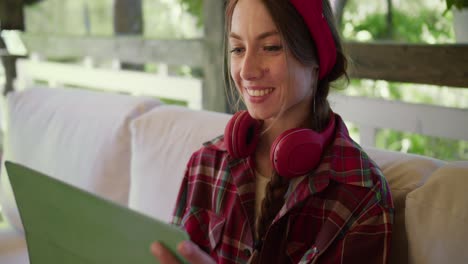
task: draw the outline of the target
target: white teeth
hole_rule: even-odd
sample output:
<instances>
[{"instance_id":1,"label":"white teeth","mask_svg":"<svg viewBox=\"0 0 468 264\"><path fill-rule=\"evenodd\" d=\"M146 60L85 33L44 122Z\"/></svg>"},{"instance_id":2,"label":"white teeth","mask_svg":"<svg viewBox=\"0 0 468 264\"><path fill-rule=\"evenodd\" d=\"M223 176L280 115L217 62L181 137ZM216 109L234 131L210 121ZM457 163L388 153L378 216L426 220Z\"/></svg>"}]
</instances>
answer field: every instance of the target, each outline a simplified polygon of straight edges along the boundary
<instances>
[{"instance_id":1,"label":"white teeth","mask_svg":"<svg viewBox=\"0 0 468 264\"><path fill-rule=\"evenodd\" d=\"M251 96L256 97L264 96L272 92L273 90L273 88L269 88L269 89L258 90L246 89L247 93Z\"/></svg>"}]
</instances>

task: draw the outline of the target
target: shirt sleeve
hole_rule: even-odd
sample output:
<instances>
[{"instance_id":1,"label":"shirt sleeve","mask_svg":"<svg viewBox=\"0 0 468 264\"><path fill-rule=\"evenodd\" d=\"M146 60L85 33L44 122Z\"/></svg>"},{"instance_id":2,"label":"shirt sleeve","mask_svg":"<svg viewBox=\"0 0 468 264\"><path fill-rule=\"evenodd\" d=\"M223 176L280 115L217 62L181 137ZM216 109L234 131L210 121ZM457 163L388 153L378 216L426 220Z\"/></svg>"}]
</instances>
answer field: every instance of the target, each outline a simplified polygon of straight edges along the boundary
<instances>
[{"instance_id":1,"label":"shirt sleeve","mask_svg":"<svg viewBox=\"0 0 468 264\"><path fill-rule=\"evenodd\" d=\"M182 182L180 186L178 196L176 201L174 210L173 215L172 224L179 226L181 226L182 222L187 206L188 183L189 173L193 163L193 154L187 164Z\"/></svg>"}]
</instances>

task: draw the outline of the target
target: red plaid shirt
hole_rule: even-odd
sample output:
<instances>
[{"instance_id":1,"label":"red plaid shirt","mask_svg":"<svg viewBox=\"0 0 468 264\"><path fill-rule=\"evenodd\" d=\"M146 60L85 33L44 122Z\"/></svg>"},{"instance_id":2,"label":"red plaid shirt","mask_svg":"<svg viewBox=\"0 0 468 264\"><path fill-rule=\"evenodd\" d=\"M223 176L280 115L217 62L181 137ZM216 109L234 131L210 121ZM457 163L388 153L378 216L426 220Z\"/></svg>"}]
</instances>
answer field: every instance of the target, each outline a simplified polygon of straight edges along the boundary
<instances>
[{"instance_id":1,"label":"red plaid shirt","mask_svg":"<svg viewBox=\"0 0 468 264\"><path fill-rule=\"evenodd\" d=\"M324 152L322 161L315 171L303 176L291 180L284 205L269 228L259 256L259 263L386 263L389 256L393 218L393 204L388 185L381 171L362 149L349 136L346 126L340 117L336 114L336 131L334 141ZM255 204L255 176L247 159L234 159L227 153L222 137L218 137L193 154L189 161L179 194L173 222L186 230L193 241L208 253L219 263L246 263L253 251L254 242Z\"/></svg>"}]
</instances>

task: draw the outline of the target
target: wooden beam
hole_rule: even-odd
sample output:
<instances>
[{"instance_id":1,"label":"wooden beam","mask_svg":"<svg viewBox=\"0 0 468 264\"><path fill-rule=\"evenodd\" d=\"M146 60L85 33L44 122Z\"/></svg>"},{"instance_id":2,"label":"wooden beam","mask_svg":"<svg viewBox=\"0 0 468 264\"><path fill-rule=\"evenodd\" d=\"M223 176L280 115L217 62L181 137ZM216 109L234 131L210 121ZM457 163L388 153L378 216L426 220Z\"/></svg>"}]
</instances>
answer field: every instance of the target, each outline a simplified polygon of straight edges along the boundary
<instances>
[{"instance_id":1,"label":"wooden beam","mask_svg":"<svg viewBox=\"0 0 468 264\"><path fill-rule=\"evenodd\" d=\"M22 37L29 51L39 53L46 57L58 58L69 57L84 57L88 56L98 59L106 59L115 58L122 61L131 63L160 62L176 65L203 66L207 75L207 80L215 80L219 81L209 92L215 99L219 99L216 89L222 89L222 65L223 49L222 44L223 22L208 20L205 39L175 40L168 40L146 39L138 37L119 37L113 38L99 37L45 36L39 35L23 34ZM371 79L462 87L468 87L468 44L425 45L421 44L371 43L345 43L345 49L350 58L350 72L352 78L367 78ZM212 6L207 0L206 13L217 9L222 9L222 1L215 1Z\"/></svg>"},{"instance_id":2,"label":"wooden beam","mask_svg":"<svg viewBox=\"0 0 468 264\"><path fill-rule=\"evenodd\" d=\"M181 40L168 40L146 39L140 37L130 36L108 37L59 36L48 36L28 34L22 34L21 37L29 53L38 53L47 58L81 58L89 56L98 59L117 59L124 62L133 63L161 62L174 65L202 66L205 60L204 55L203 41L199 39Z\"/></svg>"},{"instance_id":3,"label":"wooden beam","mask_svg":"<svg viewBox=\"0 0 468 264\"><path fill-rule=\"evenodd\" d=\"M227 99L225 91L223 67L224 49L223 50L224 26L224 1L216 0L204 0L203 3L205 38L204 52L205 56L203 67L204 71L203 102L203 109L221 112L228 112Z\"/></svg>"},{"instance_id":4,"label":"wooden beam","mask_svg":"<svg viewBox=\"0 0 468 264\"><path fill-rule=\"evenodd\" d=\"M351 59L350 64L351 78L367 78L371 79L392 81L463 87L468 87L468 44L453 44L437 45L415 44L387 43L345 43L345 50Z\"/></svg>"}]
</instances>

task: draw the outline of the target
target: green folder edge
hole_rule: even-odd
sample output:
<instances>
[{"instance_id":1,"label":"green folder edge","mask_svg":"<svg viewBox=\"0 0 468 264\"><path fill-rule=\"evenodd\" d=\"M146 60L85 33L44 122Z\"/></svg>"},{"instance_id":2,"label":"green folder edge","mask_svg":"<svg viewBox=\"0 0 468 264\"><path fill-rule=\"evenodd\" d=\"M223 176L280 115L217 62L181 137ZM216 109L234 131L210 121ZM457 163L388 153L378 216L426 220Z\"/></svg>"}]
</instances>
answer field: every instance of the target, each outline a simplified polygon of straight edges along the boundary
<instances>
[{"instance_id":1,"label":"green folder edge","mask_svg":"<svg viewBox=\"0 0 468 264\"><path fill-rule=\"evenodd\" d=\"M28 252L31 264L61 263L74 264L102 264L106 263L119 264L137 263L142 264L153 264L158 262L151 253L149 247L152 242L159 241L172 252L181 263L186 263L177 252L176 247L181 241L189 240L189 235L177 227L152 218L102 198L36 171L15 163L6 160L5 164L23 224L28 248Z\"/></svg>"}]
</instances>

